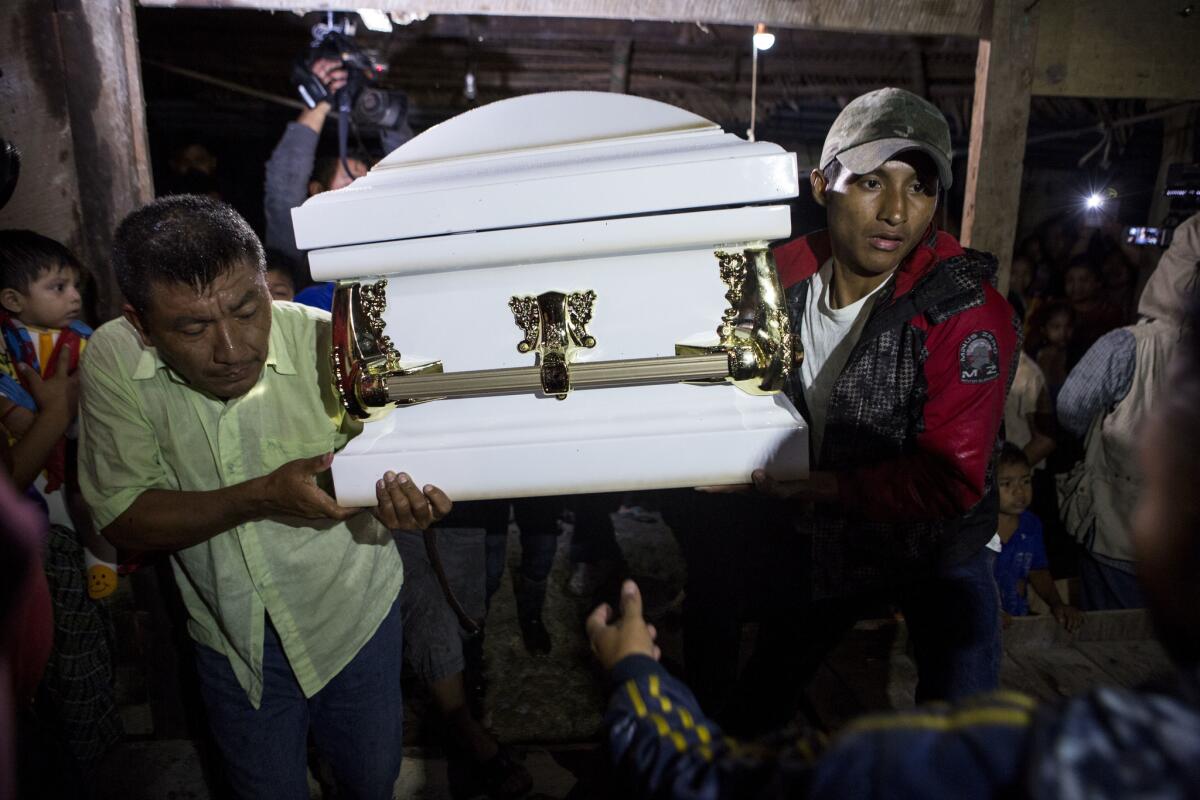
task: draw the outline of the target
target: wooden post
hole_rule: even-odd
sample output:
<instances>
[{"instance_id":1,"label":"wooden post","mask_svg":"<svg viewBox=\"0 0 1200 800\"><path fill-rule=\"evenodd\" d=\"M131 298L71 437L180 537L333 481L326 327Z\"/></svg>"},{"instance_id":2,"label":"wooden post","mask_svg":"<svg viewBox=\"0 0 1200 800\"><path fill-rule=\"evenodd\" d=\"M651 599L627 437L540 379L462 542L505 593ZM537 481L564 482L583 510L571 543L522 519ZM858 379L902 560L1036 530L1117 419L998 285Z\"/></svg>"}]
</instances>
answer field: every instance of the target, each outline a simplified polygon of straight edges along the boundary
<instances>
[{"instance_id":1,"label":"wooden post","mask_svg":"<svg viewBox=\"0 0 1200 800\"><path fill-rule=\"evenodd\" d=\"M1161 159L1154 190L1149 219L1145 224L1153 226L1159 226L1167 214L1170 203L1164 195L1168 167L1173 163L1195 161L1197 154L1194 150L1197 120L1200 115L1195 108L1184 108L1169 114L1163 118L1164 133Z\"/></svg>"},{"instance_id":2,"label":"wooden post","mask_svg":"<svg viewBox=\"0 0 1200 800\"><path fill-rule=\"evenodd\" d=\"M75 0L58 3L55 15L61 49L71 57L64 59L66 88L80 195L88 200L82 204L85 255L95 271L99 292L99 315L105 320L120 313L121 300L109 262L113 231L126 214L153 199L139 59L137 48L133 0Z\"/></svg>"},{"instance_id":3,"label":"wooden post","mask_svg":"<svg viewBox=\"0 0 1200 800\"><path fill-rule=\"evenodd\" d=\"M20 150L22 158L20 177L14 194L0 213L0 228L26 228L58 240L74 252L80 253L84 243L80 198L61 54L49 3L44 0L19 0L0 6L0 63L4 72L0 84L0 133Z\"/></svg>"},{"instance_id":4,"label":"wooden post","mask_svg":"<svg viewBox=\"0 0 1200 800\"><path fill-rule=\"evenodd\" d=\"M15 143L24 155L17 191L0 214L0 227L26 227L65 243L91 269L97 282L100 320L118 315L121 301L109 263L113 229L127 213L153 198L132 0L18 0L0 9L0 51L3 55L3 78L0 82L0 133Z\"/></svg>"},{"instance_id":5,"label":"wooden post","mask_svg":"<svg viewBox=\"0 0 1200 800\"><path fill-rule=\"evenodd\" d=\"M986 37L979 42L962 229L963 244L995 254L1001 262L997 285L1002 293L1007 292L1008 277L1017 226L1036 39L1035 22L1019 0L993 0L991 24Z\"/></svg>"}]
</instances>

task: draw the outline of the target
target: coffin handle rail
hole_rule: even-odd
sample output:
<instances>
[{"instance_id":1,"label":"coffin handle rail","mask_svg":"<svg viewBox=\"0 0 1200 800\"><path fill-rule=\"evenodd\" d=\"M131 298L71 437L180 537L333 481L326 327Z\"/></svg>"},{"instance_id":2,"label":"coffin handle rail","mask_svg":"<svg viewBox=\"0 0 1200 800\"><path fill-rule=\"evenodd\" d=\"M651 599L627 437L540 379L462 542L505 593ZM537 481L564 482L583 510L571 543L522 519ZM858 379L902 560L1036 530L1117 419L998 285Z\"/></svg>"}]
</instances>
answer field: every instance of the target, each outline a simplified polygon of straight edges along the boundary
<instances>
[{"instance_id":1,"label":"coffin handle rail","mask_svg":"<svg viewBox=\"0 0 1200 800\"><path fill-rule=\"evenodd\" d=\"M576 350L558 344L550 349L540 347L537 327L522 324L517 305L542 303L543 310L565 308L565 298L580 295L549 292L537 297L514 297L509 303L526 333L518 348L523 352L538 348L541 363L528 366L482 370L444 372L440 361L405 366L383 330L384 280L372 284L342 283L334 294L332 355L335 384L348 411L358 419L374 419L389 408L434 400L531 393L563 398L571 391L681 382L705 384L729 382L752 395L770 395L782 390L789 376L795 351L784 298L769 251L764 246L734 253L716 252L729 303L712 342L676 345L675 356L568 363ZM569 330L562 328L580 348L593 347L596 341L581 326ZM556 356L553 374L547 369L546 353ZM588 291L588 317L594 293Z\"/></svg>"}]
</instances>

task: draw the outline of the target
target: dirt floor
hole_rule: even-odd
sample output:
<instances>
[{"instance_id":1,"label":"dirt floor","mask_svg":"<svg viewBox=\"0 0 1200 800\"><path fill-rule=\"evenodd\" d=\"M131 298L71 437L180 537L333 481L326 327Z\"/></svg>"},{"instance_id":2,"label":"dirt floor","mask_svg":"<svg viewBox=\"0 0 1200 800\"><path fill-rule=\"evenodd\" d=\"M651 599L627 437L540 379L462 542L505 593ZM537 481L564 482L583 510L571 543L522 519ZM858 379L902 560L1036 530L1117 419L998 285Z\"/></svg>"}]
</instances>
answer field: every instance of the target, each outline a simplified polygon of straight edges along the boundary
<instances>
[{"instance_id":1,"label":"dirt floor","mask_svg":"<svg viewBox=\"0 0 1200 800\"><path fill-rule=\"evenodd\" d=\"M554 642L549 656L529 656L521 641L510 577L519 560L518 536L509 535L509 569L503 586L494 599L488 618L485 651L488 685L487 706L494 731L503 742L579 742L592 740L599 726L605 700L601 694L602 682L583 632L583 622L596 600L572 597L565 589L571 570L568 555L572 533L569 526L560 539L550 580L543 620ZM663 605L682 590L684 575L683 560L673 535L657 515L613 514L614 528L630 573L646 588L648 604ZM664 637L669 638L678 625L667 624Z\"/></svg>"}]
</instances>

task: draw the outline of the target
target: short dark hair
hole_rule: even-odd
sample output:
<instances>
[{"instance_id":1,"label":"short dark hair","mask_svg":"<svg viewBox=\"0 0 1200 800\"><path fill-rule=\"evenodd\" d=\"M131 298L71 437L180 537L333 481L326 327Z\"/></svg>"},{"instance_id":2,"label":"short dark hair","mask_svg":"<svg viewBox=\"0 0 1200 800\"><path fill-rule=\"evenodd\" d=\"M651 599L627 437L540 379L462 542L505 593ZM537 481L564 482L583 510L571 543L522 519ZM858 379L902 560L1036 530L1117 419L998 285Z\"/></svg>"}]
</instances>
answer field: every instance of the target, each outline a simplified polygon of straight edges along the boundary
<instances>
[{"instance_id":1,"label":"short dark hair","mask_svg":"<svg viewBox=\"0 0 1200 800\"><path fill-rule=\"evenodd\" d=\"M311 179L319 183L327 189L331 186L336 175L341 160L338 155L319 156L315 161ZM346 154L347 161L357 160L369 168L373 162L368 154L358 151L353 151Z\"/></svg>"},{"instance_id":2,"label":"short dark hair","mask_svg":"<svg viewBox=\"0 0 1200 800\"><path fill-rule=\"evenodd\" d=\"M825 181L826 189L834 184L837 180L844 168L840 161L835 156L821 171L822 175Z\"/></svg>"},{"instance_id":3,"label":"short dark hair","mask_svg":"<svg viewBox=\"0 0 1200 800\"><path fill-rule=\"evenodd\" d=\"M1024 350L1031 358L1036 358L1039 349L1046 343L1045 328L1055 316L1065 315L1072 326L1075 321L1075 311L1069 303L1060 299L1052 299L1044 302L1037 306L1030 316L1027 335L1024 342Z\"/></svg>"},{"instance_id":4,"label":"short dark hair","mask_svg":"<svg viewBox=\"0 0 1200 800\"><path fill-rule=\"evenodd\" d=\"M247 223L233 208L223 202L199 195L169 195L158 199L127 216L116 231L113 250L113 266L121 291L138 314L144 316L149 303L151 285L154 281L182 283L201 291L219 276L240 263L251 265L261 272L265 270L265 257L261 242Z\"/></svg>"},{"instance_id":5,"label":"short dark hair","mask_svg":"<svg viewBox=\"0 0 1200 800\"><path fill-rule=\"evenodd\" d=\"M1028 469L1031 466L1027 457L1023 450L1015 444L1007 440L1003 444L996 468L1019 465Z\"/></svg>"},{"instance_id":6,"label":"short dark hair","mask_svg":"<svg viewBox=\"0 0 1200 800\"><path fill-rule=\"evenodd\" d=\"M82 265L66 247L57 241L29 230L11 229L0 231L0 289L12 289L26 294L31 283L35 282L43 272L62 266L74 269L82 276L85 272Z\"/></svg>"}]
</instances>

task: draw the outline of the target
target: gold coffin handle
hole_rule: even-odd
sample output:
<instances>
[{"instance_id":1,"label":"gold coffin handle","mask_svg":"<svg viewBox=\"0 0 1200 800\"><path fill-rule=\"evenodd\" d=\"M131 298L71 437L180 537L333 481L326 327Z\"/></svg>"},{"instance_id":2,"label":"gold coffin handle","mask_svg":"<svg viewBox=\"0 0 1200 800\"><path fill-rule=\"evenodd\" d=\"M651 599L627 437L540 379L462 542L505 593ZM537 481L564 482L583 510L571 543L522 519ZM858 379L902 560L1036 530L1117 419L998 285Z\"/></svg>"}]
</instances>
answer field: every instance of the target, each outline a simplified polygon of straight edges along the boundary
<instances>
[{"instance_id":1,"label":"gold coffin handle","mask_svg":"<svg viewBox=\"0 0 1200 800\"><path fill-rule=\"evenodd\" d=\"M722 279L729 288L726 298L730 303L717 330L719 348L729 354L729 373L727 380L751 395L767 395L776 393L786 386L794 360L794 342L784 293L769 248L747 248L739 253L716 252ZM676 347L678 354L694 354L696 348Z\"/></svg>"},{"instance_id":2,"label":"gold coffin handle","mask_svg":"<svg viewBox=\"0 0 1200 800\"><path fill-rule=\"evenodd\" d=\"M521 354L537 350L541 387L543 394L564 400L572 388L571 365L575 353L578 349L595 347L596 339L587 332L586 325L590 322L596 293L591 290L568 293L550 291L534 296L512 296L509 301L516 325L522 329L524 335L516 347Z\"/></svg>"},{"instance_id":3,"label":"gold coffin handle","mask_svg":"<svg viewBox=\"0 0 1200 800\"><path fill-rule=\"evenodd\" d=\"M443 373L443 366L439 360L412 367L402 367L400 354L383 330L386 324L382 317L386 304L386 279L364 285L357 282L341 282L335 290L332 306L332 337L331 356L333 379L343 405L352 416L359 420L374 420L386 415L396 403L388 398L387 378L416 374Z\"/></svg>"}]
</instances>

